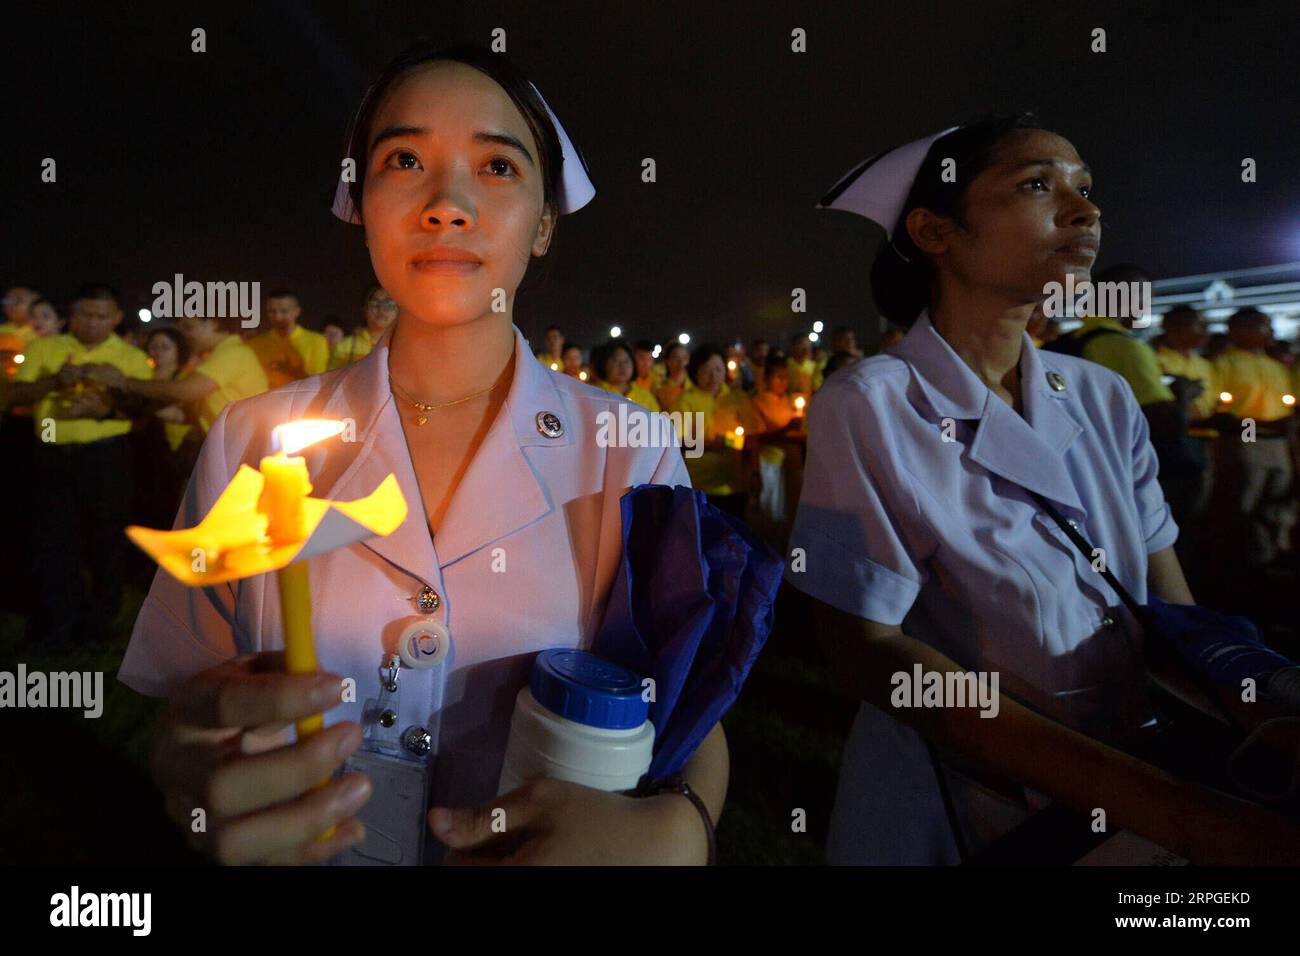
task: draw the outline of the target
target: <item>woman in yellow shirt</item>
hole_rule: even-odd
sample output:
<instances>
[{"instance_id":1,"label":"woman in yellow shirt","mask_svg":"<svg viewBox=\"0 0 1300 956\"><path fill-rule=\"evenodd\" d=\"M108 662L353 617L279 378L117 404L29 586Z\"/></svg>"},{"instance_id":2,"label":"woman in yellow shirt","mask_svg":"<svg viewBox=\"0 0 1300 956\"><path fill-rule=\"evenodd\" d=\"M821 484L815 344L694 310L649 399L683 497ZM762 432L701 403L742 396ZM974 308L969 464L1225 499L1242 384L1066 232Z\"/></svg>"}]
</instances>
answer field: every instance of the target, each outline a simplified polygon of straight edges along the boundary
<instances>
[{"instance_id":1,"label":"woman in yellow shirt","mask_svg":"<svg viewBox=\"0 0 1300 956\"><path fill-rule=\"evenodd\" d=\"M749 469L744 451L754 449L754 442L744 443L743 437L758 430L757 421L747 395L742 390L727 386L724 353L716 344L702 344L691 353L688 367L689 383L678 400L674 410L682 413L702 415L703 453L697 458L686 457L686 465L694 488L705 492L716 507L744 519L748 501Z\"/></svg>"},{"instance_id":2,"label":"woman in yellow shirt","mask_svg":"<svg viewBox=\"0 0 1300 956\"><path fill-rule=\"evenodd\" d=\"M660 406L654 395L633 381L635 361L627 343L620 339L615 339L594 348L592 358L592 366L597 378L596 384L608 391L621 395L653 412L660 412Z\"/></svg>"},{"instance_id":3,"label":"woman in yellow shirt","mask_svg":"<svg viewBox=\"0 0 1300 956\"><path fill-rule=\"evenodd\" d=\"M803 410L795 406L795 397L789 393L789 376L785 355L778 353L769 358L762 372L763 387L752 400L757 432L754 437L758 449L759 489L758 509L769 539L783 538L788 531L787 525L788 517L794 515L802 475L803 447L799 440L803 437Z\"/></svg>"}]
</instances>

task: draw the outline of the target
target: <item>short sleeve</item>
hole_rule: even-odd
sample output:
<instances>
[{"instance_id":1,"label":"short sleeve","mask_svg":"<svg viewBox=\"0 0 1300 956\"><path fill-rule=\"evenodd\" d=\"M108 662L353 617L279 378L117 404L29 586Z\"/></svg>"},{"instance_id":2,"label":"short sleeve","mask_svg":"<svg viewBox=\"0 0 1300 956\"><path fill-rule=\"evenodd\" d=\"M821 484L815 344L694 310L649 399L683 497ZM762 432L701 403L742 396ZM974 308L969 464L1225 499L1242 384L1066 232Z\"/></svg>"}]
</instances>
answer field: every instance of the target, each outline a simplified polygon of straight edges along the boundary
<instances>
[{"instance_id":1,"label":"short sleeve","mask_svg":"<svg viewBox=\"0 0 1300 956\"><path fill-rule=\"evenodd\" d=\"M887 474L890 459L884 432L870 408L870 399L861 391L847 386L819 392L810 405L808 454L803 489L791 537L791 552L785 576L790 584L813 597L850 614L888 626L901 623L919 594L925 576L905 543L899 522L908 519L921 523L919 514L899 515L895 510L916 510L915 499L891 493L898 482Z\"/></svg>"},{"instance_id":2,"label":"short sleeve","mask_svg":"<svg viewBox=\"0 0 1300 956\"><path fill-rule=\"evenodd\" d=\"M170 697L186 679L237 655L234 631L236 600L233 582L204 588L187 587L159 568L137 618L117 679L147 696ZM232 475L225 458L224 438L227 416L225 410L218 416L202 448L173 527L191 527L199 522L217 499Z\"/></svg>"},{"instance_id":3,"label":"short sleeve","mask_svg":"<svg viewBox=\"0 0 1300 956\"><path fill-rule=\"evenodd\" d=\"M1158 480L1158 458L1149 438L1149 426L1145 415L1128 395L1124 393L1123 398L1131 424L1131 447L1135 503L1147 553L1152 554L1172 546L1178 538L1178 529Z\"/></svg>"}]
</instances>

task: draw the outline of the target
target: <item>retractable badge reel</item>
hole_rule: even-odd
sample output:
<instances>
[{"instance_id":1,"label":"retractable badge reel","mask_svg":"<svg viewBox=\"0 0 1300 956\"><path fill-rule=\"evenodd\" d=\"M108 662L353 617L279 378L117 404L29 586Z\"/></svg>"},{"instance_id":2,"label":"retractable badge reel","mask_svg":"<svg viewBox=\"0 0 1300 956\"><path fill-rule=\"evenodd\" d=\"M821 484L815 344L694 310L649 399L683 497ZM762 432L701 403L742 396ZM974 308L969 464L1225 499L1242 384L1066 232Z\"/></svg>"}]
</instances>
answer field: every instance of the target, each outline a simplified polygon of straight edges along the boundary
<instances>
[{"instance_id":1,"label":"retractable badge reel","mask_svg":"<svg viewBox=\"0 0 1300 956\"><path fill-rule=\"evenodd\" d=\"M359 771L369 775L374 794L357 816L367 829L365 841L337 857L334 865L421 865L426 835L426 817L429 795L430 761L434 753L453 647L448 629L439 622L423 620L411 623L400 633L396 651L378 671L378 696L367 700L363 709L363 743L342 767L344 773Z\"/></svg>"}]
</instances>

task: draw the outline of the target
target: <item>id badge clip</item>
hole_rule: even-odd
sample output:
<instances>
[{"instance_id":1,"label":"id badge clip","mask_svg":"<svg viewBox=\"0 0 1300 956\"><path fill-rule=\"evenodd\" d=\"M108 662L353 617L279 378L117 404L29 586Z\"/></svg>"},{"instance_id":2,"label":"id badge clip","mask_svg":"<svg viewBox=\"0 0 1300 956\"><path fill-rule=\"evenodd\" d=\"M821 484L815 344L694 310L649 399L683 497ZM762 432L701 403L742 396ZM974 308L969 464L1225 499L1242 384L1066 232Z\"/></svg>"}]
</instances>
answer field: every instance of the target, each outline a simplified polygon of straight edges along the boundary
<instances>
[{"instance_id":1,"label":"id badge clip","mask_svg":"<svg viewBox=\"0 0 1300 956\"><path fill-rule=\"evenodd\" d=\"M431 762L436 753L438 729L451 657L451 639L446 627L437 622L422 620L406 626L399 638L397 650L378 671L378 696L366 700L363 709L363 739L361 747L343 764L342 773L361 771L370 777L374 794L356 816L366 826L366 839L334 859L334 866L421 865L426 838Z\"/></svg>"}]
</instances>

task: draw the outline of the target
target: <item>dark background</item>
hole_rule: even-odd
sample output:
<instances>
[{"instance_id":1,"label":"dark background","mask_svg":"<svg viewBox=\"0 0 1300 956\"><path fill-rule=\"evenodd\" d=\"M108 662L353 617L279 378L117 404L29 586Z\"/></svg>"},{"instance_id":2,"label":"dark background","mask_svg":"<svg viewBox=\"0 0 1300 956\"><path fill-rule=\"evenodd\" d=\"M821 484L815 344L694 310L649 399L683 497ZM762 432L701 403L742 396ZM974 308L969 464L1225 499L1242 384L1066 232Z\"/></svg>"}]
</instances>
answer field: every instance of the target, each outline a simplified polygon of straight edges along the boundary
<instances>
[{"instance_id":1,"label":"dark background","mask_svg":"<svg viewBox=\"0 0 1300 956\"><path fill-rule=\"evenodd\" d=\"M853 323L869 341L875 325L865 275L879 232L857 216L813 210L818 199L848 168L877 151L993 110L1031 108L1073 141L1094 169L1106 229L1100 264L1137 260L1160 277L1300 259L1300 75L1294 7L1198 4L890 3L793 4L429 3L321 5L289 2L205 5L179 10L136 5L5 5L0 114L4 241L0 284L32 284L61 301L91 278L120 285L128 315L152 302L151 285L178 272L198 281L256 280L300 289L307 324L318 328L328 313L359 323L361 297L371 275L360 232L329 215L345 128L371 76L414 37L486 43L494 26L507 30L508 55L535 81L585 154L599 192L592 205L562 221L549 274L522 294L515 319L536 344L551 321L588 347L617 323L632 337L783 337L818 320ZM790 289L807 289L808 315L789 313ZM1106 28L1108 53L1090 53L1091 29ZM807 29L808 53L790 52L790 30ZM57 184L40 183L41 160L57 159ZM189 52L193 27L207 29L207 53ZM640 161L656 158L659 182L642 184ZM1241 183L1241 159L1258 161L1258 183Z\"/></svg>"}]
</instances>

